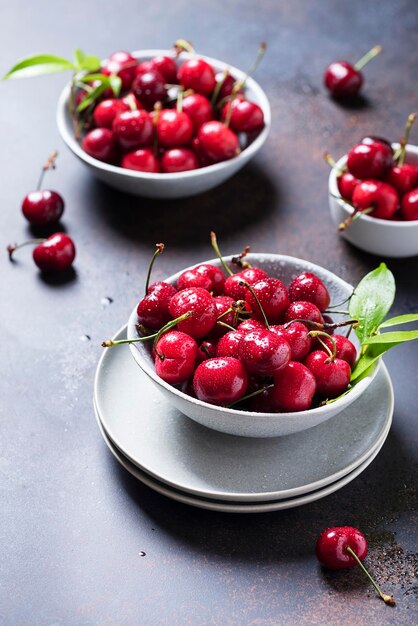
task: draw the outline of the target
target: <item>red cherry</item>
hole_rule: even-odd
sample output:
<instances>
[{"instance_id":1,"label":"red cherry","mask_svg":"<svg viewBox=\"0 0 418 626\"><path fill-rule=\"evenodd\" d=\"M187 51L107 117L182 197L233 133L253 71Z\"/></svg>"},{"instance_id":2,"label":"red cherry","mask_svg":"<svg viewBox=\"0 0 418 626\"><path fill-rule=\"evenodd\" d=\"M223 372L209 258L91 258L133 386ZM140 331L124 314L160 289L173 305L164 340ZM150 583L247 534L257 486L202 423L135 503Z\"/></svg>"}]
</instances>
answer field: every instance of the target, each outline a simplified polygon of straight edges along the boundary
<instances>
[{"instance_id":1,"label":"red cherry","mask_svg":"<svg viewBox=\"0 0 418 626\"><path fill-rule=\"evenodd\" d=\"M137 75L132 85L132 91L137 99L148 109L152 109L156 102L162 102L166 99L167 93L165 77L159 72L155 70L152 70L147 72Z\"/></svg>"},{"instance_id":2,"label":"red cherry","mask_svg":"<svg viewBox=\"0 0 418 626\"><path fill-rule=\"evenodd\" d=\"M175 330L164 333L158 341L155 347L155 368L157 375L170 384L179 384L190 378L194 372L198 349L196 341L187 334Z\"/></svg>"},{"instance_id":3,"label":"red cherry","mask_svg":"<svg viewBox=\"0 0 418 626\"><path fill-rule=\"evenodd\" d=\"M222 84L219 90L218 96L215 102L219 102L225 98L231 95L234 89L236 89L237 84L237 80L233 75L229 74L226 75L222 72L216 74L216 80L217 84L222 83ZM235 93L242 93L242 89L240 89Z\"/></svg>"},{"instance_id":4,"label":"red cherry","mask_svg":"<svg viewBox=\"0 0 418 626\"><path fill-rule=\"evenodd\" d=\"M386 179L386 182L394 187L398 192L402 196L416 187L418 180L418 170L417 166L410 164L404 164L402 165L396 165L392 167Z\"/></svg>"},{"instance_id":5,"label":"red cherry","mask_svg":"<svg viewBox=\"0 0 418 626\"><path fill-rule=\"evenodd\" d=\"M164 77L165 81L169 84L177 84L177 66L175 61L173 58L163 55L157 55L149 61L150 68L157 71Z\"/></svg>"},{"instance_id":6,"label":"red cherry","mask_svg":"<svg viewBox=\"0 0 418 626\"><path fill-rule=\"evenodd\" d=\"M182 107L183 112L189 116L193 125L194 133L196 133L203 124L213 119L213 112L211 102L204 96L197 93L193 93L183 98Z\"/></svg>"},{"instance_id":7,"label":"red cherry","mask_svg":"<svg viewBox=\"0 0 418 626\"><path fill-rule=\"evenodd\" d=\"M251 285L253 285L261 280L268 278L268 274L263 270L259 268L247 268L238 273L231 275L226 279L224 287L224 293L236 300L244 300L249 289L241 284L243 280Z\"/></svg>"},{"instance_id":8,"label":"red cherry","mask_svg":"<svg viewBox=\"0 0 418 626\"><path fill-rule=\"evenodd\" d=\"M392 165L392 151L387 145L376 141L370 144L361 143L356 145L348 152L347 159L347 167L350 173L355 177L361 179L384 179Z\"/></svg>"},{"instance_id":9,"label":"red cherry","mask_svg":"<svg viewBox=\"0 0 418 626\"><path fill-rule=\"evenodd\" d=\"M122 51L119 51L112 54L106 62L102 69L102 73L106 75L118 75L122 81L122 90L128 89L135 77L136 69L138 62L133 56L126 52Z\"/></svg>"},{"instance_id":10,"label":"red cherry","mask_svg":"<svg viewBox=\"0 0 418 626\"><path fill-rule=\"evenodd\" d=\"M202 362L196 369L193 379L193 385L196 396L198 399L212 404L224 406L235 402L241 398L245 393L248 385L248 375L240 360L232 357L216 357Z\"/></svg>"},{"instance_id":11,"label":"red cherry","mask_svg":"<svg viewBox=\"0 0 418 626\"><path fill-rule=\"evenodd\" d=\"M152 144L154 132L152 119L146 111L142 110L136 110L123 112L117 115L113 123L113 132L121 148L126 151L130 151L141 147L148 146Z\"/></svg>"},{"instance_id":12,"label":"red cherry","mask_svg":"<svg viewBox=\"0 0 418 626\"><path fill-rule=\"evenodd\" d=\"M237 135L224 124L215 120L204 123L200 128L197 135L203 151L215 162L227 160L236 156L239 152L239 141Z\"/></svg>"},{"instance_id":13,"label":"red cherry","mask_svg":"<svg viewBox=\"0 0 418 626\"><path fill-rule=\"evenodd\" d=\"M291 412L308 410L312 404L312 400L316 390L316 381L314 376L308 368L299 362L290 361L288 364L275 374L274 381L274 386L271 392L271 401L276 411L287 412Z\"/></svg>"},{"instance_id":14,"label":"red cherry","mask_svg":"<svg viewBox=\"0 0 418 626\"><path fill-rule=\"evenodd\" d=\"M335 343L336 347L336 357L345 361L349 364L352 369L356 361L357 357L357 352L356 348L352 342L346 337L337 334L333 334L333 339ZM332 352L334 345L330 338L325 338L321 337L322 340Z\"/></svg>"},{"instance_id":15,"label":"red cherry","mask_svg":"<svg viewBox=\"0 0 418 626\"><path fill-rule=\"evenodd\" d=\"M215 73L211 65L202 59L200 58L192 58L185 61L178 70L178 79L180 84L186 89L191 89L196 92L204 95L208 95L212 93L216 84Z\"/></svg>"},{"instance_id":16,"label":"red cherry","mask_svg":"<svg viewBox=\"0 0 418 626\"><path fill-rule=\"evenodd\" d=\"M217 309L212 297L207 290L200 288L189 288L176 293L172 298L169 305L169 311L172 317L176 318L190 311L193 313L193 316L178 323L178 328L180 331L185 332L195 338L203 337L214 327L217 317Z\"/></svg>"},{"instance_id":17,"label":"red cherry","mask_svg":"<svg viewBox=\"0 0 418 626\"><path fill-rule=\"evenodd\" d=\"M318 395L329 398L335 398L346 390L350 382L351 370L349 365L346 361L336 358L331 361L328 354L318 349L317 351L311 352L305 360L304 364L313 374L316 380L317 386L317 391Z\"/></svg>"},{"instance_id":18,"label":"red cherry","mask_svg":"<svg viewBox=\"0 0 418 626\"><path fill-rule=\"evenodd\" d=\"M340 569L351 568L357 565L356 561L346 549L348 545L362 562L365 558L368 551L368 547L367 542L363 534L358 529L351 527L345 526L328 528L321 533L316 544L316 555L321 564L330 569L336 570Z\"/></svg>"},{"instance_id":19,"label":"red cherry","mask_svg":"<svg viewBox=\"0 0 418 626\"><path fill-rule=\"evenodd\" d=\"M327 309L330 303L330 298L328 290L320 278L316 275L310 272L303 272L293 279L289 286L289 297L291 302L298 301L309 301L316 305L321 312Z\"/></svg>"},{"instance_id":20,"label":"red cherry","mask_svg":"<svg viewBox=\"0 0 418 626\"><path fill-rule=\"evenodd\" d=\"M253 319L249 319L242 322L237 326L237 330L242 333L247 334L245 333L251 332L255 330L265 329L265 328L264 324L257 320Z\"/></svg>"},{"instance_id":21,"label":"red cherry","mask_svg":"<svg viewBox=\"0 0 418 626\"><path fill-rule=\"evenodd\" d=\"M82 140L82 149L90 156L101 161L108 162L112 162L115 157L115 147L114 136L111 130L104 128L99 128L89 131Z\"/></svg>"},{"instance_id":22,"label":"red cherry","mask_svg":"<svg viewBox=\"0 0 418 626\"><path fill-rule=\"evenodd\" d=\"M64 200L57 192L46 190L32 191L26 195L22 203L22 211L24 216L32 225L43 226L59 221L64 209Z\"/></svg>"},{"instance_id":23,"label":"red cherry","mask_svg":"<svg viewBox=\"0 0 418 626\"><path fill-rule=\"evenodd\" d=\"M291 351L289 345L285 339L266 329L257 330L244 334L242 338L240 352L241 360L249 372L259 375L266 376L270 376L276 374L279 370L287 365L290 360Z\"/></svg>"},{"instance_id":24,"label":"red cherry","mask_svg":"<svg viewBox=\"0 0 418 626\"><path fill-rule=\"evenodd\" d=\"M219 340L216 349L216 356L221 357L229 357L240 358L241 354L241 343L245 334L236 330L227 332Z\"/></svg>"},{"instance_id":25,"label":"red cherry","mask_svg":"<svg viewBox=\"0 0 418 626\"><path fill-rule=\"evenodd\" d=\"M215 325L208 335L208 338L216 340L223 336L224 334L228 332L227 328L218 323L218 320L230 326L234 326L234 313L235 312L231 311L225 315L221 315L230 309L232 304L234 300L228 296L218 295L220 296L214 296L214 300L217 311L217 321Z\"/></svg>"},{"instance_id":26,"label":"red cherry","mask_svg":"<svg viewBox=\"0 0 418 626\"><path fill-rule=\"evenodd\" d=\"M145 148L140 148L135 151L129 153L123 156L121 163L122 168L151 173L156 173L160 172L160 165L152 150Z\"/></svg>"},{"instance_id":27,"label":"red cherry","mask_svg":"<svg viewBox=\"0 0 418 626\"><path fill-rule=\"evenodd\" d=\"M127 103L120 99L110 99L104 100L98 103L94 110L93 116L93 120L96 127L112 129L113 121L118 114L122 112L131 110L131 107Z\"/></svg>"},{"instance_id":28,"label":"red cherry","mask_svg":"<svg viewBox=\"0 0 418 626\"><path fill-rule=\"evenodd\" d=\"M324 86L336 97L346 98L356 96L360 90L363 84L363 76L361 72L355 69L355 67L350 63L346 61L338 61L330 64L326 69L324 75Z\"/></svg>"},{"instance_id":29,"label":"red cherry","mask_svg":"<svg viewBox=\"0 0 418 626\"><path fill-rule=\"evenodd\" d=\"M404 219L410 221L414 220L418 220L418 188L412 190L404 195L402 199L401 206L401 214Z\"/></svg>"},{"instance_id":30,"label":"red cherry","mask_svg":"<svg viewBox=\"0 0 418 626\"><path fill-rule=\"evenodd\" d=\"M193 133L193 127L192 122L188 115L180 111L169 109L164 109L159 113L157 125L158 139L161 146L166 147L174 147L183 146L189 142Z\"/></svg>"},{"instance_id":31,"label":"red cherry","mask_svg":"<svg viewBox=\"0 0 418 626\"><path fill-rule=\"evenodd\" d=\"M76 249L73 241L69 236L64 233L55 233L34 248L33 253L33 258L35 263L42 272L58 272L66 270L72 265L76 254Z\"/></svg>"},{"instance_id":32,"label":"red cherry","mask_svg":"<svg viewBox=\"0 0 418 626\"><path fill-rule=\"evenodd\" d=\"M307 320L319 324L323 324L323 318L321 312L316 305L310 302L304 301L295 301L291 302L286 311L284 317L285 322L289 322L293 320ZM311 328L310 324L306 325Z\"/></svg>"},{"instance_id":33,"label":"red cherry","mask_svg":"<svg viewBox=\"0 0 418 626\"><path fill-rule=\"evenodd\" d=\"M341 197L347 200L351 201L353 192L356 185L360 182L358 178L354 177L351 173L345 172L337 177L337 184Z\"/></svg>"},{"instance_id":34,"label":"red cherry","mask_svg":"<svg viewBox=\"0 0 418 626\"><path fill-rule=\"evenodd\" d=\"M211 165L216 162L212 159L205 153L197 136L192 138L190 143L191 147L195 153L199 161L201 167L206 167Z\"/></svg>"},{"instance_id":35,"label":"red cherry","mask_svg":"<svg viewBox=\"0 0 418 626\"><path fill-rule=\"evenodd\" d=\"M198 169L200 165L198 158L192 150L182 147L178 148L173 148L165 151L161 159L161 170L165 173L174 173Z\"/></svg>"},{"instance_id":36,"label":"red cherry","mask_svg":"<svg viewBox=\"0 0 418 626\"><path fill-rule=\"evenodd\" d=\"M260 305L270 323L277 323L281 321L283 315L289 304L289 298L287 290L284 284L278 278L266 278L252 285L252 287L259 301L259 305L252 293L248 290L245 296L245 299L248 310L253 311L253 317L262 322L264 318L260 309Z\"/></svg>"},{"instance_id":37,"label":"red cherry","mask_svg":"<svg viewBox=\"0 0 418 626\"><path fill-rule=\"evenodd\" d=\"M249 101L242 97L237 97L223 106L221 113L221 118L224 122L230 115L229 122L230 128L236 132L251 132L260 130L264 125L264 115L262 109L255 103ZM229 109L231 109L231 113L229 113Z\"/></svg>"},{"instance_id":38,"label":"red cherry","mask_svg":"<svg viewBox=\"0 0 418 626\"><path fill-rule=\"evenodd\" d=\"M389 184L376 180L364 180L357 185L353 193L352 202L354 207L359 211L363 211L369 208L374 208L368 214L372 217L383 219L390 219L396 211L399 205L399 198L395 189Z\"/></svg>"},{"instance_id":39,"label":"red cherry","mask_svg":"<svg viewBox=\"0 0 418 626\"><path fill-rule=\"evenodd\" d=\"M152 60L147 60L149 61L143 61L139 63L138 64L136 68L136 76L149 72L154 70L155 68L153 65Z\"/></svg>"},{"instance_id":40,"label":"red cherry","mask_svg":"<svg viewBox=\"0 0 418 626\"><path fill-rule=\"evenodd\" d=\"M177 288L179 291L185 289L193 287L200 287L216 295L222 294L225 281L224 276L220 269L213 265L209 264L201 264L190 270L184 271L179 277L177 283ZM228 298L228 302L232 302L232 299ZM230 304L226 307L229 308Z\"/></svg>"},{"instance_id":41,"label":"red cherry","mask_svg":"<svg viewBox=\"0 0 418 626\"><path fill-rule=\"evenodd\" d=\"M215 342L211 341L205 340L200 345L198 349L197 358L197 364L201 363L201 362L210 358L214 358L216 355L216 350L217 346Z\"/></svg>"},{"instance_id":42,"label":"red cherry","mask_svg":"<svg viewBox=\"0 0 418 626\"><path fill-rule=\"evenodd\" d=\"M372 135L367 135L360 140L359 144L364 144L371 145L375 143L380 143L386 145L393 155L393 149L391 143L385 138L380 136Z\"/></svg>"},{"instance_id":43,"label":"red cherry","mask_svg":"<svg viewBox=\"0 0 418 626\"><path fill-rule=\"evenodd\" d=\"M170 321L171 317L169 311L169 304L172 298L177 292L173 286L164 282L156 282L149 286L145 297L138 304L137 309L138 321L146 327L153 330L159 330Z\"/></svg>"},{"instance_id":44,"label":"red cherry","mask_svg":"<svg viewBox=\"0 0 418 626\"><path fill-rule=\"evenodd\" d=\"M291 361L302 361L310 352L312 345L312 339L308 336L309 331L305 324L299 322L295 322L286 328L284 325L271 325L270 330L287 341L291 349Z\"/></svg>"}]
</instances>

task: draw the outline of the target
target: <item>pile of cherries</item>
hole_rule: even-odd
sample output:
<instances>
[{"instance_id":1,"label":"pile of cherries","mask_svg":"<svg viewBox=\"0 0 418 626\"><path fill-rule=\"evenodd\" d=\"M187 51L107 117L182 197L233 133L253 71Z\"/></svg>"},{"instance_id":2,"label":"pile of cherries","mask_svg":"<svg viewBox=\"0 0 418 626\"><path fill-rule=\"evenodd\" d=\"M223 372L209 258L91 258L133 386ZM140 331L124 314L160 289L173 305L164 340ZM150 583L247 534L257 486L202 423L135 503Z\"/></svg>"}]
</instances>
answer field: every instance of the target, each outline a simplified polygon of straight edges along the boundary
<instances>
[{"instance_id":1,"label":"pile of cherries","mask_svg":"<svg viewBox=\"0 0 418 626\"><path fill-rule=\"evenodd\" d=\"M337 173L337 185L342 198L353 207L353 213L339 226L339 230L344 230L356 219L364 213L371 217L387 220L418 220L418 166L405 162L406 146L410 129L417 115L412 113L408 118L404 136L397 151L393 149L391 144L384 138L373 136L366 137L348 151L346 165ZM336 166L331 157L327 153L326 158L330 165Z\"/></svg>"},{"instance_id":2,"label":"pile of cherries","mask_svg":"<svg viewBox=\"0 0 418 626\"><path fill-rule=\"evenodd\" d=\"M287 288L280 279L268 275L263 269L251 266L243 260L247 250L234 260L242 268L234 274L220 256L214 233L211 233L212 243L227 273L227 278L219 267L205 263L183 272L175 285L162 281L146 286L146 294L137 307L139 338L121 343L152 340L156 374L168 383L181 386L182 391L211 404L227 406L240 402L243 408L261 412L290 412L310 409L326 399L337 397L349 388L351 369L356 360L356 348L346 336L332 333L335 328L352 322L334 323L325 313L331 301L327 288L318 276L309 272L304 272L295 277ZM163 250L163 244L158 244L153 259ZM103 342L106 348L119 342Z\"/></svg>"},{"instance_id":3,"label":"pile of cherries","mask_svg":"<svg viewBox=\"0 0 418 626\"><path fill-rule=\"evenodd\" d=\"M95 158L124 168L151 173L173 173L192 170L230 159L239 154L242 146L248 145L264 126L264 114L259 105L246 99L244 94L245 80L238 80L227 71L217 72L211 64L195 54L188 42L177 42L173 56L157 56L145 61L139 61L129 53L120 51L111 55L102 69L102 74L119 76L122 82L121 96L117 98L105 92L105 99L98 102L91 113L90 125L94 127L82 138L82 146L86 153ZM176 60L185 49L193 52L190 57L178 66ZM77 92L75 102L79 105L87 92ZM265 47L262 43L257 59L263 55Z\"/></svg>"}]
</instances>

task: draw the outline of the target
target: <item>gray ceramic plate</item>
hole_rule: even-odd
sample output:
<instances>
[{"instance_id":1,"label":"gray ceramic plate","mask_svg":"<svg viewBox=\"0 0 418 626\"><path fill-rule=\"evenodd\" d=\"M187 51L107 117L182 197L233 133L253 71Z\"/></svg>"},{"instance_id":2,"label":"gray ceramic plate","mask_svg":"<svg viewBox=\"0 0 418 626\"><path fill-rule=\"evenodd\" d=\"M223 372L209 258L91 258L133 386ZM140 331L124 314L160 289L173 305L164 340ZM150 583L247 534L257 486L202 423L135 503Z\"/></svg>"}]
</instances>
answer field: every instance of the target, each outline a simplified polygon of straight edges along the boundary
<instances>
[{"instance_id":1,"label":"gray ceramic plate","mask_svg":"<svg viewBox=\"0 0 418 626\"><path fill-rule=\"evenodd\" d=\"M199 497L240 502L270 501L294 497L325 487L345 476L361 465L383 442L390 427L393 410L393 392L390 378L384 365L370 386L358 400L335 418L308 430L284 437L261 439L237 437L210 430L185 417L164 398L146 376L139 371L126 345L106 350L98 365L95 382L94 399L102 426L114 445L139 469L171 487ZM125 336L126 326L116 335L121 338Z\"/></svg>"}]
</instances>

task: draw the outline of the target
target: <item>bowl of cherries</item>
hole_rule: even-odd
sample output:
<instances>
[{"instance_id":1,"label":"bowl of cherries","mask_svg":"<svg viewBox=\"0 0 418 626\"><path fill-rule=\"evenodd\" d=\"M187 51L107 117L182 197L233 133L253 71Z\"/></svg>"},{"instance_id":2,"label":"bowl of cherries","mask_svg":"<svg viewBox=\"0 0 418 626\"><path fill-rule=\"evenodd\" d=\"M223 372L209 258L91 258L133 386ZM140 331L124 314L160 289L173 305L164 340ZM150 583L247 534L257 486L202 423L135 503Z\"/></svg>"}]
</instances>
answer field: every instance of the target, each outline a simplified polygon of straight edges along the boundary
<instances>
[{"instance_id":1,"label":"bowl of cherries","mask_svg":"<svg viewBox=\"0 0 418 626\"><path fill-rule=\"evenodd\" d=\"M356 384L351 383L352 370L359 354L359 343L354 332L348 339L347 334L354 322L346 316L336 322L327 314L330 306L348 301L354 288L328 270L300 259L274 254L250 254L247 249L236 257L221 258L214 233L211 242L219 258L180 271L167 279L150 284L149 273L143 296L129 318L126 340L103 342L105 348L128 342L134 359L141 369L168 399L184 414L206 427L233 435L253 437L270 437L290 434L310 428L336 415L360 397L375 376L379 366L366 371ZM163 250L163 244L158 244L153 259Z\"/></svg>"},{"instance_id":2,"label":"bowl of cherries","mask_svg":"<svg viewBox=\"0 0 418 626\"><path fill-rule=\"evenodd\" d=\"M58 128L65 143L97 178L122 191L147 197L164 198L181 198L204 192L224 182L250 161L265 142L270 128L270 106L264 91L250 75L254 67L246 73L219 60L195 53L187 42L180 41L173 50L141 50L130 53L117 52L102 62L101 73L121 79L121 90L118 98L107 88L83 113L81 128L74 116L75 109L90 92L82 91L76 92L69 84L61 94L57 112ZM262 43L257 59L262 57L265 47Z\"/></svg>"},{"instance_id":3,"label":"bowl of cherries","mask_svg":"<svg viewBox=\"0 0 418 626\"><path fill-rule=\"evenodd\" d=\"M410 128L415 119L415 114L411 114L408 119L405 134L399 143L390 143L384 138L373 136L365 137L336 163L327 153L326 158L332 168L329 178L329 202L332 218L340 233L351 243L361 249L374 254L390 257L405 257L418 255L418 147L407 143Z\"/></svg>"}]
</instances>

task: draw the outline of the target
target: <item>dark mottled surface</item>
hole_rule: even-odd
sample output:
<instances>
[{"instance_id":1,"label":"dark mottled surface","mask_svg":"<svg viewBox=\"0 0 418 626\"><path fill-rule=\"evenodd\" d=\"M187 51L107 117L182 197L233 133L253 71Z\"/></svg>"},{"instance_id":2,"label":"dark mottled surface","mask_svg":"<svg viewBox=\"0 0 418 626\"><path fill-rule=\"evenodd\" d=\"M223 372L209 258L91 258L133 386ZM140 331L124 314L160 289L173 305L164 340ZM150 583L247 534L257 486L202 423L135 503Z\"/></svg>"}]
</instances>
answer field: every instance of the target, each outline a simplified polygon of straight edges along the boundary
<instances>
[{"instance_id":1,"label":"dark mottled surface","mask_svg":"<svg viewBox=\"0 0 418 626\"><path fill-rule=\"evenodd\" d=\"M325 148L338 157L359 137L371 132L398 139L408 112L417 109L418 14L415 0L337 3L327 0L213 2L88 2L54 3L50 0L33 3L17 0L1 7L2 39L1 74L18 58L40 50L68 56L76 46L104 56L111 50L169 46L179 35L192 40L198 49L243 68L250 64L259 40L268 41L269 53L256 75L271 99L274 126L267 144L254 162L221 188L201 197L170 203L121 196L94 181L60 142L54 120L56 100L65 79L60 75L1 84L2 176L1 247L30 233L19 212L21 197L35 185L39 166L55 146L61 150L57 171L48 177L48 185L61 191L68 202L63 225L76 240L78 251L75 273L58 282L44 280L33 266L27 249L14 265L1 260L1 401L0 623L8 626L35 625L277 625L374 625L417 624L416 563L417 497L416 493L418 353L416 344L396 349L386 359L397 395L394 422L388 441L372 465L349 486L323 500L296 510L260 515L235 516L205 512L170 501L136 482L111 456L98 433L91 404L93 375L101 350L98 343L122 326L142 289L148 257L155 241L165 241L167 248L155 272L160 277L211 256L207 231L215 228L225 253L237 252L250 243L254 251L282 252L320 263L353 283L381 260L356 250L336 236L327 209L327 169L321 158ZM360 527L370 540L369 565L399 604L394 610L383 605L358 572L323 573L312 554L316 536L325 526L348 523ZM344 57L354 60L379 41L386 51L365 71L367 84L360 104L347 109L327 98L321 86L321 74L328 61ZM417 258L388 262L398 283L395 313L418 311Z\"/></svg>"}]
</instances>

